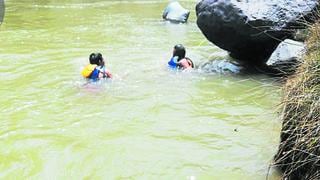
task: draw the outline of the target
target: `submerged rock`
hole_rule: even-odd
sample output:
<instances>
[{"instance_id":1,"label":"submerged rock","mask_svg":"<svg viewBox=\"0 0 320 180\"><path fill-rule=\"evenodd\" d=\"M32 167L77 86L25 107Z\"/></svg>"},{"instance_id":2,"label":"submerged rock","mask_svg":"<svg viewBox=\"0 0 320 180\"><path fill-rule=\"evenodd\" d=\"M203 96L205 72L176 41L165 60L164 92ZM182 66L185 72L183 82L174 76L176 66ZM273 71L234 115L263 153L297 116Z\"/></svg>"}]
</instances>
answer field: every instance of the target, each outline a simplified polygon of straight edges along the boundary
<instances>
[{"instance_id":1,"label":"submerged rock","mask_svg":"<svg viewBox=\"0 0 320 180\"><path fill-rule=\"evenodd\" d=\"M214 60L205 63L201 65L200 66L199 68L202 72L207 73L214 73L223 74L232 73L232 74L236 73L240 73L240 72L242 69L243 68L239 65L226 60Z\"/></svg>"},{"instance_id":2,"label":"submerged rock","mask_svg":"<svg viewBox=\"0 0 320 180\"><path fill-rule=\"evenodd\" d=\"M256 0L202 0L196 5L197 23L199 27L208 40L223 49L229 51L232 57L243 62L247 62L251 64L264 64L280 42L285 39L294 37L294 29L304 28L302 21L313 21L312 17L312 12L316 10L319 4L318 0L270 0L266 1Z\"/></svg>"},{"instance_id":3,"label":"submerged rock","mask_svg":"<svg viewBox=\"0 0 320 180\"><path fill-rule=\"evenodd\" d=\"M168 20L172 22L181 23L186 23L188 19L190 12L190 11L182 7L179 3L180 2L175 1L173 2L171 2L165 9L163 13L163 19Z\"/></svg>"},{"instance_id":4,"label":"submerged rock","mask_svg":"<svg viewBox=\"0 0 320 180\"><path fill-rule=\"evenodd\" d=\"M287 39L286 40L280 43L276 49L272 54L266 64L271 68L274 69L278 71L282 74L284 74L288 75L293 73L296 69L298 65L302 62L302 58L304 54L306 51L306 47L304 43Z\"/></svg>"}]
</instances>

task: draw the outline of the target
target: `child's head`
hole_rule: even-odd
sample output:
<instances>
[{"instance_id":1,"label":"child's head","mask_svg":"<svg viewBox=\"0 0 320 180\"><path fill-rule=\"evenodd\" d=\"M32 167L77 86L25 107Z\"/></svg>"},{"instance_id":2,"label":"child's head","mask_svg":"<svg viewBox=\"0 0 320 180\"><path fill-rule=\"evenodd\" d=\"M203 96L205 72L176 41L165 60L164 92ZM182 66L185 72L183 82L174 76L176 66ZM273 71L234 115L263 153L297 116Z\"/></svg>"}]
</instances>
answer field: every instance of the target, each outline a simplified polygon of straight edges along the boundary
<instances>
[{"instance_id":1,"label":"child's head","mask_svg":"<svg viewBox=\"0 0 320 180\"><path fill-rule=\"evenodd\" d=\"M103 65L104 65L104 60L101 53L94 53L90 54L89 58L90 64Z\"/></svg>"},{"instance_id":2,"label":"child's head","mask_svg":"<svg viewBox=\"0 0 320 180\"><path fill-rule=\"evenodd\" d=\"M184 58L186 53L185 47L181 44L178 44L174 46L173 55L174 56L178 56L178 60L180 60Z\"/></svg>"}]
</instances>

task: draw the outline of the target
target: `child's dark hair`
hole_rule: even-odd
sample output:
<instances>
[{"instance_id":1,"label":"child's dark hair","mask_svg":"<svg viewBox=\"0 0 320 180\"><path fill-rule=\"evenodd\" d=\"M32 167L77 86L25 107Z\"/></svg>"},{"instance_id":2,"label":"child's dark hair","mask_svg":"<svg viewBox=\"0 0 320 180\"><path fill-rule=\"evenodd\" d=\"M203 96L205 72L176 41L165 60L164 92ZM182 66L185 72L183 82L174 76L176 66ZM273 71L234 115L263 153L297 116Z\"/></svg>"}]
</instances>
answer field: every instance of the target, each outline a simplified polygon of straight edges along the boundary
<instances>
[{"instance_id":1,"label":"child's dark hair","mask_svg":"<svg viewBox=\"0 0 320 180\"><path fill-rule=\"evenodd\" d=\"M94 53L90 54L89 58L90 64L94 64L99 65L100 63L103 59L102 54L100 53Z\"/></svg>"},{"instance_id":2,"label":"child's dark hair","mask_svg":"<svg viewBox=\"0 0 320 180\"><path fill-rule=\"evenodd\" d=\"M184 46L182 44L178 44L174 46L174 51L175 49L173 56L178 56L178 61L184 58L185 58L186 51Z\"/></svg>"}]
</instances>

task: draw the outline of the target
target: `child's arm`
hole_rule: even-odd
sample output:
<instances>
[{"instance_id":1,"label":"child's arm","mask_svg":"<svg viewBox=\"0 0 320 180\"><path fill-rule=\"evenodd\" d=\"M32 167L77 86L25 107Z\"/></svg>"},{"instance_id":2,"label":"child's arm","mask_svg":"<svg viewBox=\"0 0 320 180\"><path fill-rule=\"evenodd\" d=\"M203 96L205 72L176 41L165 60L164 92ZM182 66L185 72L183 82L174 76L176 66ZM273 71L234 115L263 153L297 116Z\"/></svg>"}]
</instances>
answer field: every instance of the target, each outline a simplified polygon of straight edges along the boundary
<instances>
[{"instance_id":1,"label":"child's arm","mask_svg":"<svg viewBox=\"0 0 320 180\"><path fill-rule=\"evenodd\" d=\"M111 72L107 70L105 73L108 78L112 78L113 77L111 73L109 73Z\"/></svg>"},{"instance_id":2,"label":"child's arm","mask_svg":"<svg viewBox=\"0 0 320 180\"><path fill-rule=\"evenodd\" d=\"M112 78L112 74L106 69L104 68L100 68L99 78L103 78L107 77L108 78Z\"/></svg>"}]
</instances>

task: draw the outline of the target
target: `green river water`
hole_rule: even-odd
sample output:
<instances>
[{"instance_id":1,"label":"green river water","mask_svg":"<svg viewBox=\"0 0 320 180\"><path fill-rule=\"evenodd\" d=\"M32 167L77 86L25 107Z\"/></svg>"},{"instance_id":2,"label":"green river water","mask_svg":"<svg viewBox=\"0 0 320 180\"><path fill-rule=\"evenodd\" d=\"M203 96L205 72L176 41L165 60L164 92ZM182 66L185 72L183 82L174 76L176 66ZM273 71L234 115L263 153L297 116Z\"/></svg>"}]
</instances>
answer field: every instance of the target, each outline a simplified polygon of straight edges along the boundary
<instances>
[{"instance_id":1,"label":"green river water","mask_svg":"<svg viewBox=\"0 0 320 180\"><path fill-rule=\"evenodd\" d=\"M227 54L206 40L196 25L195 0L179 1L184 7L191 10L188 24L171 24L162 20L162 12L169 1L144 1L36 0L7 0L5 19L0 28L0 118L0 179L185 179L189 180L204 179L265 179L270 164L278 146L280 126L276 111L280 98L280 88L273 78L261 75L250 75L211 73L205 73L198 70L191 72L174 72L167 69L166 64L171 55L173 46L179 42L187 46L187 55L198 65L210 60L227 58ZM88 63L88 57L91 52L101 52L107 60L107 67L114 75L113 80L87 84L80 74L81 69ZM277 174L271 171L270 179L277 179Z\"/></svg>"}]
</instances>

